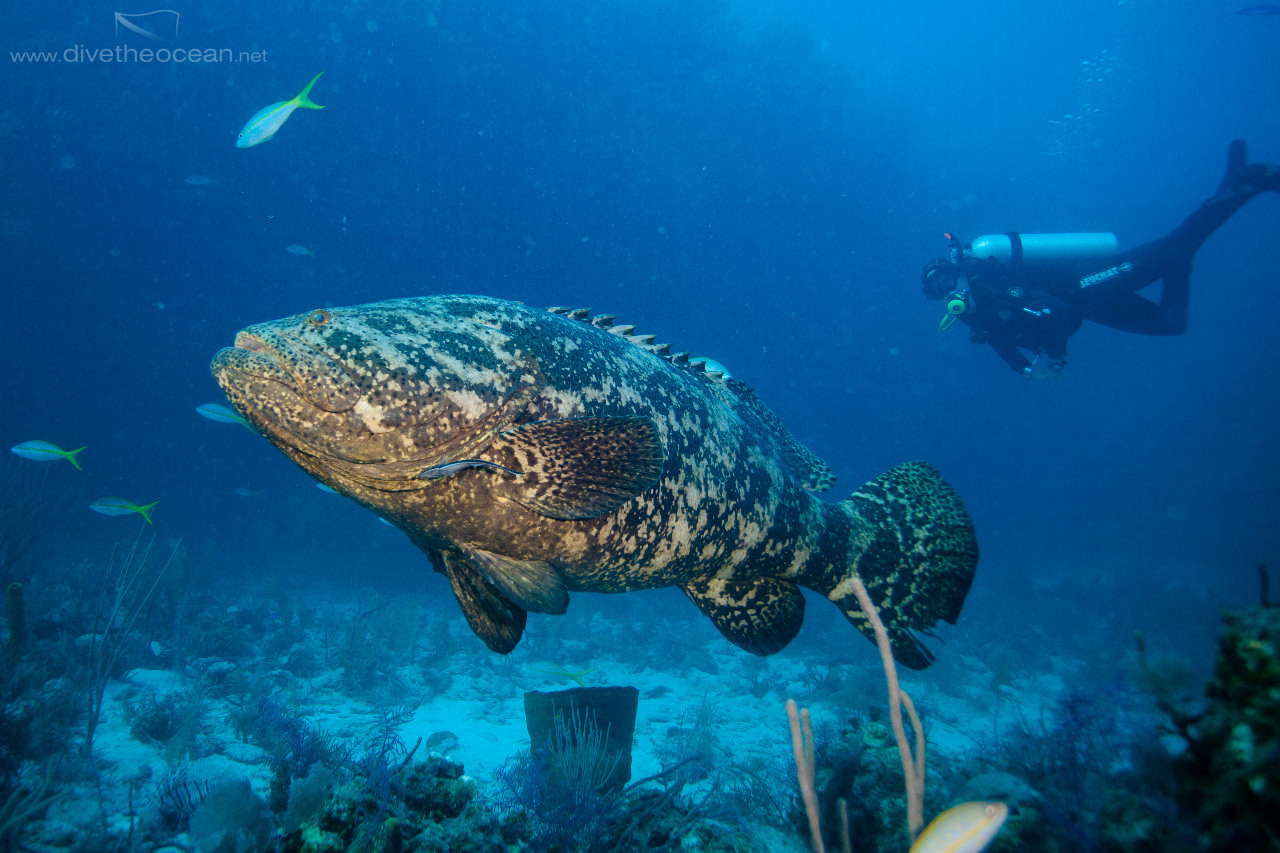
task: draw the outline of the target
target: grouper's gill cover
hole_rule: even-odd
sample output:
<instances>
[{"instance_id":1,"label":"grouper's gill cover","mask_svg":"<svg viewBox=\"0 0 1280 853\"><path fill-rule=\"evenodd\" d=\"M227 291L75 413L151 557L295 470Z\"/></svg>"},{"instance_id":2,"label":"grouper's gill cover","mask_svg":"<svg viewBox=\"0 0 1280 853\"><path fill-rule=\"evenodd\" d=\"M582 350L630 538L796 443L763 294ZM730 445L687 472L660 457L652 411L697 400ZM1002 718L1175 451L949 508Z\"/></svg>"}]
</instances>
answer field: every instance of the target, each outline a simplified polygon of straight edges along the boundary
<instances>
[{"instance_id":1,"label":"grouper's gill cover","mask_svg":"<svg viewBox=\"0 0 1280 853\"><path fill-rule=\"evenodd\" d=\"M507 653L519 642L529 612L562 613L572 591L618 592L678 585L730 641L759 655L778 651L798 633L803 617L802 585L826 596L869 638L873 634L852 593L851 578L860 576L881 611L899 662L920 669L932 658L914 634L957 619L977 565L977 548L970 520L959 499L931 466L917 462L900 464L837 504L813 496L835 480L827 466L799 443L747 387L607 317L563 309L540 311L512 302L476 296L437 296L323 310L248 328L213 359L213 374L238 410L287 455L314 476L401 527L448 578L472 629L495 651Z\"/></svg>"}]
</instances>

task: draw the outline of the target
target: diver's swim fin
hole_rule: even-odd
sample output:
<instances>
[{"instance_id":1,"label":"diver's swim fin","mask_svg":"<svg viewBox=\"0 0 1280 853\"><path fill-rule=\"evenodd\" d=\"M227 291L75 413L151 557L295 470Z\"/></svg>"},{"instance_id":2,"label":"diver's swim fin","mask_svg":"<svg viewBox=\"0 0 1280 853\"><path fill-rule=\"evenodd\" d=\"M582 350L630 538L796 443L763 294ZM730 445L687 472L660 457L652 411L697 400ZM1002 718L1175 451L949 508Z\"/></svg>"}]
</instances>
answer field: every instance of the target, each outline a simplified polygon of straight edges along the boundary
<instances>
[{"instance_id":1,"label":"diver's swim fin","mask_svg":"<svg viewBox=\"0 0 1280 853\"><path fill-rule=\"evenodd\" d=\"M1264 191L1280 191L1280 168L1267 164L1247 164L1248 150L1245 140L1234 140L1229 144L1227 168L1221 183L1212 201L1224 200L1233 196L1243 196L1247 198Z\"/></svg>"},{"instance_id":2,"label":"diver's swim fin","mask_svg":"<svg viewBox=\"0 0 1280 853\"><path fill-rule=\"evenodd\" d=\"M1247 162L1247 143L1243 140L1234 140L1229 143L1228 162L1226 173L1228 177L1233 173L1243 168Z\"/></svg>"},{"instance_id":3,"label":"diver's swim fin","mask_svg":"<svg viewBox=\"0 0 1280 853\"><path fill-rule=\"evenodd\" d=\"M1232 140L1229 144L1226 170L1214 197L1218 199L1235 194L1239 191L1244 180L1247 161L1247 144L1245 140Z\"/></svg>"}]
</instances>

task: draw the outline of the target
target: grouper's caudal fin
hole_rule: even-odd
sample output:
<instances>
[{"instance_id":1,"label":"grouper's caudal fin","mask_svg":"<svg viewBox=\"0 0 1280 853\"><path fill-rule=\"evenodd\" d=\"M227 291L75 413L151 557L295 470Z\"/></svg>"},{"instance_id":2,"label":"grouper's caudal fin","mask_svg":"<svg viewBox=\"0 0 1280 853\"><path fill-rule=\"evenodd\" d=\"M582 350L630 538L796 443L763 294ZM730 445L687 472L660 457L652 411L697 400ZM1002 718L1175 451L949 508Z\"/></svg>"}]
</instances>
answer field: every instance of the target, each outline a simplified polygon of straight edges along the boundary
<instances>
[{"instance_id":1,"label":"grouper's caudal fin","mask_svg":"<svg viewBox=\"0 0 1280 853\"><path fill-rule=\"evenodd\" d=\"M873 629L855 598L850 581L854 573L862 579L888 630L895 659L911 669L924 669L934 659L912 631L929 631L940 619L955 624L972 581L979 554L972 522L958 496L931 465L921 462L908 462L894 468L862 487L839 506L853 516L849 573L826 594L864 635L875 642Z\"/></svg>"}]
</instances>

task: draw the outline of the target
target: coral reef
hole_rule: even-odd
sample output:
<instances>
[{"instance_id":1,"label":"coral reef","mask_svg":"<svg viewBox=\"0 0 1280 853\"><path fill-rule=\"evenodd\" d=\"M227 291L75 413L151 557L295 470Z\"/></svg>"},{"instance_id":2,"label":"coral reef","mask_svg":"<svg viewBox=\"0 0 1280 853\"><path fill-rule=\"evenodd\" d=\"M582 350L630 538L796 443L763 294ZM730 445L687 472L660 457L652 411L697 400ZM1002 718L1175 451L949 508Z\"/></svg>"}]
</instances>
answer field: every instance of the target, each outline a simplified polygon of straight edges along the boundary
<instances>
[{"instance_id":1,"label":"coral reef","mask_svg":"<svg viewBox=\"0 0 1280 853\"><path fill-rule=\"evenodd\" d=\"M1200 820L1203 849L1241 853L1280 850L1280 654L1280 608L1266 606L1225 613L1214 677L1205 690L1210 704L1200 717L1177 720L1189 744L1174 766L1179 791L1184 806Z\"/></svg>"}]
</instances>

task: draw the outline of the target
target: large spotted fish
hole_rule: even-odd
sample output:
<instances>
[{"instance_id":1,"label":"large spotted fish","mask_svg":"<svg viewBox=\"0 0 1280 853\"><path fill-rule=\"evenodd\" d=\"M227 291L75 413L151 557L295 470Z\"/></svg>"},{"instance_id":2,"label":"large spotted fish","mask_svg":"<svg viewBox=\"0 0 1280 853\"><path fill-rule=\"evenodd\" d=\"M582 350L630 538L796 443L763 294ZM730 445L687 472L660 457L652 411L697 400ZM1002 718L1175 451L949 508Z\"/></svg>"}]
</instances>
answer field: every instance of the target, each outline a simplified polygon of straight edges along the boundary
<instances>
[{"instance_id":1,"label":"large spotted fish","mask_svg":"<svg viewBox=\"0 0 1280 853\"><path fill-rule=\"evenodd\" d=\"M773 654L795 637L803 620L803 586L829 598L867 637L873 634L850 588L851 578L861 576L889 628L897 659L909 667L925 667L932 658L912 633L957 620L978 560L972 524L959 499L931 466L918 462L899 465L837 504L813 496L834 482L830 469L796 441L747 386L605 317L560 308L542 312L518 303L476 296L436 296L311 312L247 328L213 358L212 372L236 408L284 453L321 482L371 508L407 533L449 579L469 624L492 650L506 654L519 642L528 612L563 613L571 591L620 592L678 585L730 641L756 654Z\"/></svg>"}]
</instances>

